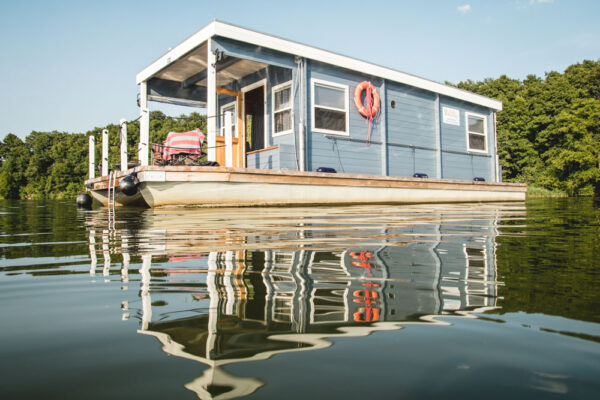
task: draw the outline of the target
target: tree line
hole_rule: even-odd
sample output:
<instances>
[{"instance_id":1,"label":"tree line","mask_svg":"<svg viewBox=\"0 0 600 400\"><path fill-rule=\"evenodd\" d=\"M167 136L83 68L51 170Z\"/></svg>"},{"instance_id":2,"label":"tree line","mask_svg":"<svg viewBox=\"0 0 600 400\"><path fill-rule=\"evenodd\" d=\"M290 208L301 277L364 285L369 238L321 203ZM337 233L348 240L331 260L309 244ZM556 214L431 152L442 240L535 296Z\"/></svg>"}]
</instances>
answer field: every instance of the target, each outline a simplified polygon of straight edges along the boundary
<instances>
[{"instance_id":1,"label":"tree line","mask_svg":"<svg viewBox=\"0 0 600 400\"><path fill-rule=\"evenodd\" d=\"M523 80L513 79L506 76L476 82L469 80L454 85L460 88L503 101L503 110L497 114L497 136L499 157L504 181L525 183L551 191L576 196L600 195L600 61L585 61L568 67L563 73L555 72L546 73L544 79L531 74ZM23 140L10 133L0 142L0 197L16 199L48 199L73 198L85 188L83 184L88 172L88 135L95 135L97 166L101 149L101 133L103 129L109 129L109 165L114 166L120 162L119 125L111 124L104 127L97 127L85 133L45 132L32 132ZM178 118L167 117L159 111L152 111L150 119L151 143L162 143L169 131L185 131L197 128L206 131L206 117L196 113ZM128 123L128 152L131 158L136 158L139 133L139 120Z\"/></svg>"},{"instance_id":2,"label":"tree line","mask_svg":"<svg viewBox=\"0 0 600 400\"><path fill-rule=\"evenodd\" d=\"M120 125L110 124L104 127L97 127L85 133L45 132L32 132L23 140L13 134L8 134L0 143L0 197L7 199L61 199L74 198L85 189L83 182L88 176L88 136L94 135L96 142L95 148L97 173L99 177L102 129L109 129L109 166L114 167L120 163ZM177 118L168 117L159 111L152 111L150 117L150 143L163 143L169 131L187 131L198 128L206 132L206 117L195 113ZM127 122L127 144L129 159L137 159L137 149L139 138L139 121Z\"/></svg>"},{"instance_id":3,"label":"tree line","mask_svg":"<svg viewBox=\"0 0 600 400\"><path fill-rule=\"evenodd\" d=\"M498 150L504 181L525 183L572 196L600 195L600 61L585 61L569 66L563 73L549 72L543 79L531 74L521 81L503 76L478 82L469 81L458 83L457 87L503 101L503 110L497 114L497 130Z\"/></svg>"}]
</instances>

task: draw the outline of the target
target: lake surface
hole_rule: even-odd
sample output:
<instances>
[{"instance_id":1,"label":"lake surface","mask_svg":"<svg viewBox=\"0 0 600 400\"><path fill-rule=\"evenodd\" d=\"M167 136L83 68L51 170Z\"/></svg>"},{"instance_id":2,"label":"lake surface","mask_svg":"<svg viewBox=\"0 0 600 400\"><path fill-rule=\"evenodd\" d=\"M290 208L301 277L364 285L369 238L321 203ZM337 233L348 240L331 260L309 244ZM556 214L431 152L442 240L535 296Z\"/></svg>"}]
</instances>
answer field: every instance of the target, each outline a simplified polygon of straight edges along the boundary
<instances>
[{"instance_id":1,"label":"lake surface","mask_svg":"<svg viewBox=\"0 0 600 400\"><path fill-rule=\"evenodd\" d=\"M0 202L0 398L97 399L113 398L142 399L224 399L241 397L262 399L389 398L426 399L455 398L597 398L600 394L600 204L590 199L532 199L525 203L237 209L156 209L78 210L72 202Z\"/></svg>"}]
</instances>

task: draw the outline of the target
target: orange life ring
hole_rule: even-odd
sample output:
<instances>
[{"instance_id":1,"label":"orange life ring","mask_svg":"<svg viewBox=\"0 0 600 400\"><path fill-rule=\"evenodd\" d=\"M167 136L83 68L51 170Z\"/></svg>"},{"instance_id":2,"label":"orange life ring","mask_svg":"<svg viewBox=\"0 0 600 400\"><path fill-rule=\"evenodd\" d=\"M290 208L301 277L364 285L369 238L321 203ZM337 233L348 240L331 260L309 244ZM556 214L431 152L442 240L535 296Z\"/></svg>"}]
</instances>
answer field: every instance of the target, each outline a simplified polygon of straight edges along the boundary
<instances>
[{"instance_id":1,"label":"orange life ring","mask_svg":"<svg viewBox=\"0 0 600 400\"><path fill-rule=\"evenodd\" d=\"M367 118L371 118L376 116L380 109L380 98L376 89L371 82L363 81L356 88L354 94L354 99L355 105L357 109L360 114ZM362 104L362 91L366 89L368 94L370 90L373 100L370 108L369 108ZM367 98L367 106L369 102Z\"/></svg>"}]
</instances>

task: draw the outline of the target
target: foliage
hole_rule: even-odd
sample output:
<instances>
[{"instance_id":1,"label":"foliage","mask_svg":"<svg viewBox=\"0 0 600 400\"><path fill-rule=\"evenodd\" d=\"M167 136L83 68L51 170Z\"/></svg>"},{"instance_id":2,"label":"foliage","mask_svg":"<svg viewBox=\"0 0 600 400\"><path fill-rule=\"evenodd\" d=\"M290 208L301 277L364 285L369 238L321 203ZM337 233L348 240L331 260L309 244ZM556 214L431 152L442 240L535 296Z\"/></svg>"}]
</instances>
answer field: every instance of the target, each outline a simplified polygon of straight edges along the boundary
<instances>
[{"instance_id":1,"label":"foliage","mask_svg":"<svg viewBox=\"0 0 600 400\"><path fill-rule=\"evenodd\" d=\"M551 190L531 185L527 185L527 197L566 197L566 193L556 190Z\"/></svg>"},{"instance_id":2,"label":"foliage","mask_svg":"<svg viewBox=\"0 0 600 400\"><path fill-rule=\"evenodd\" d=\"M466 81L458 84L460 88L501 100L504 109L497 116L498 150L504 181L524 182L553 191L563 192L571 196L600 194L600 171L598 162L600 158L600 61L585 61L568 67L563 73L549 72L544 79L531 75L521 81L502 76L497 79L487 79L481 82Z\"/></svg>"},{"instance_id":3,"label":"foliage","mask_svg":"<svg viewBox=\"0 0 600 400\"><path fill-rule=\"evenodd\" d=\"M498 295L501 314L519 312L564 316L573 319L600 322L600 294L598 290L600 235L600 219L598 199L584 198L536 198L527 200L527 211L523 218L501 220L501 233L496 238L497 277L503 284L498 287Z\"/></svg>"},{"instance_id":4,"label":"foliage","mask_svg":"<svg viewBox=\"0 0 600 400\"><path fill-rule=\"evenodd\" d=\"M75 198L77 194L85 189L83 183L88 173L88 137L92 135L96 138L96 165L100 167L102 129L109 129L109 165L112 170L120 163L120 128L118 124L111 124L104 127L96 127L85 134L77 133L70 134L63 132L31 132L24 141L12 134L8 134L0 143L0 198L11 199L60 199ZM197 113L177 118L168 117L159 111L153 111L150 116L151 142L163 142L169 131L186 131L198 128L206 132L206 118ZM129 159L136 159L139 136L139 121L134 121L127 124L127 143Z\"/></svg>"}]
</instances>

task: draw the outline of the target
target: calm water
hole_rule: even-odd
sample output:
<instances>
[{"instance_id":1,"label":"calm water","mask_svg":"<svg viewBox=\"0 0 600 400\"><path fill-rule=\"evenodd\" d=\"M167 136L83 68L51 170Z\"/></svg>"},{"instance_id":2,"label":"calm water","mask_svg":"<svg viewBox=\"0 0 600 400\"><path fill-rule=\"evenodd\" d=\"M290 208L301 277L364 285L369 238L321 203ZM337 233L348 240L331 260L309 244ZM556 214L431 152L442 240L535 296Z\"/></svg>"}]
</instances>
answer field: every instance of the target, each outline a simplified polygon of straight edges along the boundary
<instances>
[{"instance_id":1,"label":"calm water","mask_svg":"<svg viewBox=\"0 0 600 400\"><path fill-rule=\"evenodd\" d=\"M104 208L88 211L78 210L72 202L0 202L0 399L40 398L217 399L238 398L408 398L596 398L600 393L600 205L589 199L536 199L523 203L315 208L118 210L112 215Z\"/></svg>"}]
</instances>

